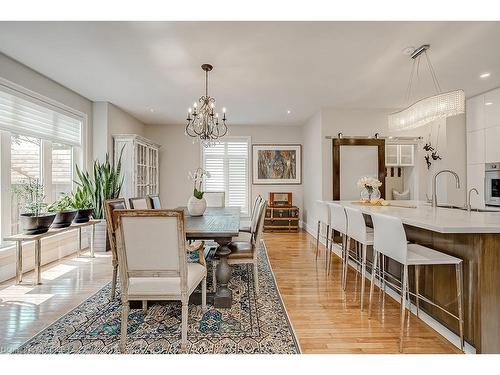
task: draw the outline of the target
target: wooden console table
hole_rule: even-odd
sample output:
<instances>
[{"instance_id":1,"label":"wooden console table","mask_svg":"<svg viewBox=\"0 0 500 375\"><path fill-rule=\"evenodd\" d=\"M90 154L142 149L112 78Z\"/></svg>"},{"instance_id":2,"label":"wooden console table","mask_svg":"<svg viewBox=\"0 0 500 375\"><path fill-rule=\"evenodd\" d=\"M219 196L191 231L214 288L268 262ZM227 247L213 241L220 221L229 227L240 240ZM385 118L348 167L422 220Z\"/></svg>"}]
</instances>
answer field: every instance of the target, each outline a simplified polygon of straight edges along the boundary
<instances>
[{"instance_id":1,"label":"wooden console table","mask_svg":"<svg viewBox=\"0 0 500 375\"><path fill-rule=\"evenodd\" d=\"M19 284L22 282L22 267L23 263L22 256L23 242L34 241L34 254L35 258L34 277L33 284L37 285L41 284L41 275L40 271L41 263L41 239L72 230L78 229L78 243L77 256L80 257L82 249L81 246L81 232L83 227L92 226L90 244L90 257L94 257L94 241L95 225L101 221L99 220L91 220L84 223L72 224L71 226L64 228L54 228L45 233L32 235L26 234L18 234L10 236L4 238L4 241L11 241L16 242L16 283Z\"/></svg>"}]
</instances>

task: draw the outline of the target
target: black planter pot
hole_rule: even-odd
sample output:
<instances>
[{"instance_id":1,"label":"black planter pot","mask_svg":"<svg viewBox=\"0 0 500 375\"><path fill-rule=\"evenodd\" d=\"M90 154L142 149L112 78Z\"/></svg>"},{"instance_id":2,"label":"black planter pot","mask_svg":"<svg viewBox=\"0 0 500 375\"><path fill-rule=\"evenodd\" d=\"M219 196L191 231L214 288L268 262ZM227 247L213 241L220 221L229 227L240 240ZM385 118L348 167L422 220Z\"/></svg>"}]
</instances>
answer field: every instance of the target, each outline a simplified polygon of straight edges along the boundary
<instances>
[{"instance_id":1,"label":"black planter pot","mask_svg":"<svg viewBox=\"0 0 500 375\"><path fill-rule=\"evenodd\" d=\"M77 214L78 210L65 210L67 211L63 211L57 212L56 216L51 226L51 227L56 228L62 228L69 227Z\"/></svg>"},{"instance_id":2,"label":"black planter pot","mask_svg":"<svg viewBox=\"0 0 500 375\"><path fill-rule=\"evenodd\" d=\"M89 208L85 209L79 209L73 221L75 223L84 223L89 221L93 213L93 208Z\"/></svg>"},{"instance_id":3,"label":"black planter pot","mask_svg":"<svg viewBox=\"0 0 500 375\"><path fill-rule=\"evenodd\" d=\"M47 232L54 220L56 213L45 213L38 216L34 216L31 214L21 214L20 219L21 225L25 234L39 234Z\"/></svg>"}]
</instances>

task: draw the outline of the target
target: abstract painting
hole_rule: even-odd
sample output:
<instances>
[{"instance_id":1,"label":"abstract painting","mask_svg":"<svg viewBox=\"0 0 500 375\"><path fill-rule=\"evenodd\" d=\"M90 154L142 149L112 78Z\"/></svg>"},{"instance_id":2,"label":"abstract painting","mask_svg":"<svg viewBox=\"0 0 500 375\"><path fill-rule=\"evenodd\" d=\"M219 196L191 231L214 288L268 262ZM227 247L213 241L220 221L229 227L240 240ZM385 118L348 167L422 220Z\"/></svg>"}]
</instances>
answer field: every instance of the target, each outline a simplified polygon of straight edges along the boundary
<instances>
[{"instance_id":1,"label":"abstract painting","mask_svg":"<svg viewBox=\"0 0 500 375\"><path fill-rule=\"evenodd\" d=\"M301 184L301 158L302 154L301 145L290 145L288 144L272 145L257 144L252 146L253 152L253 184Z\"/></svg>"}]
</instances>

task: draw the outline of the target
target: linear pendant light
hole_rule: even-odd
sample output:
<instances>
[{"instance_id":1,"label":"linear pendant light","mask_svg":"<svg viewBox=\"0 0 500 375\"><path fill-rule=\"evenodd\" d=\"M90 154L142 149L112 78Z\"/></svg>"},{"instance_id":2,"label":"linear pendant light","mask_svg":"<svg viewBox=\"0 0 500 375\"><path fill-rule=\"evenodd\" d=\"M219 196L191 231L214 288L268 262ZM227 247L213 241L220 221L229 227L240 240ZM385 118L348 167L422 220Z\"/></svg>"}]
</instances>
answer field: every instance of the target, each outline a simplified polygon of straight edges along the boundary
<instances>
[{"instance_id":1,"label":"linear pendant light","mask_svg":"<svg viewBox=\"0 0 500 375\"><path fill-rule=\"evenodd\" d=\"M425 55L428 67L430 71L437 93L436 95L431 96L421 99L405 108L388 116L388 122L389 130L404 130L416 128L427 124L436 120L464 113L465 111L465 92L461 89L442 93L438 80L426 51L431 47L427 44L420 47L413 51L410 57L414 60L407 91L407 100L409 101L413 82L413 78L415 70L415 66L419 66L421 56Z\"/></svg>"}]
</instances>

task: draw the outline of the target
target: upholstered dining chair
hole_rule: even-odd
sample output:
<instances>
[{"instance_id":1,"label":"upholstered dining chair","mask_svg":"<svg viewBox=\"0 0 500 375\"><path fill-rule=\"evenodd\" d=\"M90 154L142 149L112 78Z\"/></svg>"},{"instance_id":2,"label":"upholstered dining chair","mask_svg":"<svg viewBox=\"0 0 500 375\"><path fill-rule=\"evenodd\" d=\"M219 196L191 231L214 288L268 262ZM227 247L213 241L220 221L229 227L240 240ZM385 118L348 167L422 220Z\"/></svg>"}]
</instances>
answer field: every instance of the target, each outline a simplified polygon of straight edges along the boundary
<instances>
[{"instance_id":1,"label":"upholstered dining chair","mask_svg":"<svg viewBox=\"0 0 500 375\"><path fill-rule=\"evenodd\" d=\"M249 225L242 225L239 230L240 232L251 233L252 224L253 224L256 219L257 214L257 210L263 198L259 193L256 198L252 207L251 216L251 220Z\"/></svg>"},{"instance_id":2,"label":"upholstered dining chair","mask_svg":"<svg viewBox=\"0 0 500 375\"><path fill-rule=\"evenodd\" d=\"M267 205L267 201L262 201L258 207L257 215L257 219L254 226L252 227L252 231L250 241L234 241L229 244L228 247L232 252L227 256L228 265L239 264L253 264L254 287L257 294L259 293L258 270L258 250L261 243L261 236L264 222L264 218ZM216 286L215 271L216 261L213 261L213 279L214 289Z\"/></svg>"},{"instance_id":3,"label":"upholstered dining chair","mask_svg":"<svg viewBox=\"0 0 500 375\"><path fill-rule=\"evenodd\" d=\"M151 194L146 197L148 206L151 209L161 209L162 207L160 198L158 194Z\"/></svg>"},{"instance_id":4,"label":"upholstered dining chair","mask_svg":"<svg viewBox=\"0 0 500 375\"><path fill-rule=\"evenodd\" d=\"M105 200L103 204L104 208L104 216L106 220L107 232L111 250L112 256L112 265L113 269L112 274L111 300L114 300L116 292L117 277L118 269L118 259L117 252L115 230L116 232L116 222L114 219L113 213L115 209L127 209L125 199L120 198L118 199Z\"/></svg>"},{"instance_id":5,"label":"upholstered dining chair","mask_svg":"<svg viewBox=\"0 0 500 375\"><path fill-rule=\"evenodd\" d=\"M225 207L225 192L205 192L204 195L207 205L207 207L212 207L221 208Z\"/></svg>"},{"instance_id":6,"label":"upholstered dining chair","mask_svg":"<svg viewBox=\"0 0 500 375\"><path fill-rule=\"evenodd\" d=\"M176 300L182 302L181 323L181 347L184 352L187 347L188 308L189 297L200 283L202 284L202 308L206 310L206 277L207 273L203 251L203 246L196 248L187 246L184 222L184 214L182 210L115 210L114 214L117 220L117 232L118 256L120 271L122 312L121 325L121 333L119 347L121 352L125 352L127 332L127 325L129 310L129 302L135 300L149 301ZM200 260L196 263L188 263L186 252L198 251Z\"/></svg>"},{"instance_id":7,"label":"upholstered dining chair","mask_svg":"<svg viewBox=\"0 0 500 375\"><path fill-rule=\"evenodd\" d=\"M146 197L135 197L133 198L129 198L129 205L131 209L149 209L148 201Z\"/></svg>"}]
</instances>

